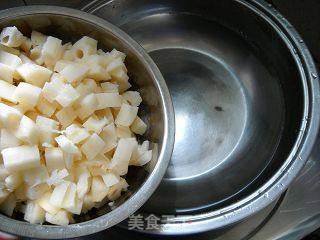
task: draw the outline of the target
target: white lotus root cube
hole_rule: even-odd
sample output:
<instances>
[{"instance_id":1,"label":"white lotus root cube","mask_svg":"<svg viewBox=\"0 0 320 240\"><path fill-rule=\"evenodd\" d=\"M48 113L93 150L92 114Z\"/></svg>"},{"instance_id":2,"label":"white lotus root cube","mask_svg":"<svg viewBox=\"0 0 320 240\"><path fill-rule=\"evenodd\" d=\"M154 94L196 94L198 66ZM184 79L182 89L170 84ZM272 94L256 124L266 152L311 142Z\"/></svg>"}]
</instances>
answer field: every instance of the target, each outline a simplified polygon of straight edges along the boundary
<instances>
[{"instance_id":1,"label":"white lotus root cube","mask_svg":"<svg viewBox=\"0 0 320 240\"><path fill-rule=\"evenodd\" d=\"M84 59L84 60L87 64L92 66L95 65L102 66L100 67L106 68L109 63L110 63L109 59L106 58L106 57L96 54L88 56Z\"/></svg>"},{"instance_id":2,"label":"white lotus root cube","mask_svg":"<svg viewBox=\"0 0 320 240\"><path fill-rule=\"evenodd\" d=\"M117 125L116 128L116 133L118 138L129 138L133 137L133 135L129 127L121 126L122 125Z\"/></svg>"},{"instance_id":3,"label":"white lotus root cube","mask_svg":"<svg viewBox=\"0 0 320 240\"><path fill-rule=\"evenodd\" d=\"M1 129L0 145L0 149L2 150L6 148L15 147L20 146L22 143L22 141L17 138L11 133L5 129Z\"/></svg>"},{"instance_id":4,"label":"white lotus root cube","mask_svg":"<svg viewBox=\"0 0 320 240\"><path fill-rule=\"evenodd\" d=\"M72 169L74 162L74 156L76 155L64 152L64 157L66 168L72 170ZM73 177L69 175L71 179ZM70 178L69 180L71 180Z\"/></svg>"},{"instance_id":5,"label":"white lotus root cube","mask_svg":"<svg viewBox=\"0 0 320 240\"><path fill-rule=\"evenodd\" d=\"M83 80L86 77L87 73L89 70L88 66L82 64L78 64L75 63L68 65L59 73L70 83L79 82Z\"/></svg>"},{"instance_id":6,"label":"white lotus root cube","mask_svg":"<svg viewBox=\"0 0 320 240\"><path fill-rule=\"evenodd\" d=\"M72 84L65 84L63 88L60 91L60 92L56 98L56 100L61 106L66 107L71 106L80 96L80 94L70 85Z\"/></svg>"},{"instance_id":7,"label":"white lotus root cube","mask_svg":"<svg viewBox=\"0 0 320 240\"><path fill-rule=\"evenodd\" d=\"M0 79L2 79L6 81L7 82L12 84L13 83L13 79L15 72L15 70L11 67L2 63L0 63Z\"/></svg>"},{"instance_id":8,"label":"white lotus root cube","mask_svg":"<svg viewBox=\"0 0 320 240\"><path fill-rule=\"evenodd\" d=\"M19 126L15 131L14 133L16 137L25 142L31 144L37 144L39 141L40 133L39 129L33 120L27 117L28 116L23 116L20 122Z\"/></svg>"},{"instance_id":9,"label":"white lotus root cube","mask_svg":"<svg viewBox=\"0 0 320 240\"><path fill-rule=\"evenodd\" d=\"M44 59L42 55L42 46L35 46L37 47L33 47L30 51L30 54L29 55L32 60L37 64L39 65L43 65L44 63Z\"/></svg>"},{"instance_id":10,"label":"white lotus root cube","mask_svg":"<svg viewBox=\"0 0 320 240\"><path fill-rule=\"evenodd\" d=\"M31 200L36 200L41 198L46 192L50 190L50 188L48 184L45 183L34 186L28 186L25 193L27 198Z\"/></svg>"},{"instance_id":11,"label":"white lotus root cube","mask_svg":"<svg viewBox=\"0 0 320 240\"><path fill-rule=\"evenodd\" d=\"M63 226L67 226L69 223L69 215L67 211L63 210L59 210L55 215L49 214L51 213L46 213L45 216L45 220L50 223L53 224Z\"/></svg>"},{"instance_id":12,"label":"white lotus root cube","mask_svg":"<svg viewBox=\"0 0 320 240\"><path fill-rule=\"evenodd\" d=\"M88 167L89 173L90 171L91 176L101 176L105 174L106 174L106 170L108 166L109 162L110 161L101 160L105 158L104 157L102 154L100 154L93 160L92 161L96 163L97 163L97 165L93 164L94 165L89 165Z\"/></svg>"},{"instance_id":13,"label":"white lotus root cube","mask_svg":"<svg viewBox=\"0 0 320 240\"><path fill-rule=\"evenodd\" d=\"M120 176L117 175L111 172L109 172L103 175L102 176L103 180L107 187L110 187L116 184L120 181Z\"/></svg>"},{"instance_id":14,"label":"white lotus root cube","mask_svg":"<svg viewBox=\"0 0 320 240\"><path fill-rule=\"evenodd\" d=\"M42 114L46 116L51 117L54 113L56 111L57 107L58 106L56 102L50 103L52 102L50 102L42 96L40 94L39 100L36 106L37 110Z\"/></svg>"},{"instance_id":15,"label":"white lotus root cube","mask_svg":"<svg viewBox=\"0 0 320 240\"><path fill-rule=\"evenodd\" d=\"M115 59L120 58L124 63L125 57L126 59L126 54L122 52L115 49L113 49L109 54L111 58Z\"/></svg>"},{"instance_id":16,"label":"white lotus root cube","mask_svg":"<svg viewBox=\"0 0 320 240\"><path fill-rule=\"evenodd\" d=\"M42 130L51 131L56 131L58 128L59 123L56 121L50 118L47 118L42 116L38 116L36 120L36 123L38 127Z\"/></svg>"},{"instance_id":17,"label":"white lotus root cube","mask_svg":"<svg viewBox=\"0 0 320 240\"><path fill-rule=\"evenodd\" d=\"M101 83L101 86L103 90L103 92L108 93L118 93L118 91L119 85L117 84L112 83L108 82L105 82Z\"/></svg>"},{"instance_id":18,"label":"white lotus root cube","mask_svg":"<svg viewBox=\"0 0 320 240\"><path fill-rule=\"evenodd\" d=\"M137 142L135 138L123 138L119 140L118 144L112 159L110 166L110 168L121 176L126 174L128 170L128 167L131 156L132 153L137 144Z\"/></svg>"},{"instance_id":19,"label":"white lotus root cube","mask_svg":"<svg viewBox=\"0 0 320 240\"><path fill-rule=\"evenodd\" d=\"M51 103L55 101L55 99L58 95L64 86L66 84L63 82L63 78L59 75L57 74L53 74L51 78L51 82L46 82L42 90L42 93L43 97L47 99Z\"/></svg>"},{"instance_id":20,"label":"white lotus root cube","mask_svg":"<svg viewBox=\"0 0 320 240\"><path fill-rule=\"evenodd\" d=\"M21 114L24 114L33 120L35 119L38 114L31 105L28 104L23 102L19 102L21 103L16 104L18 105L12 106L19 111L20 111Z\"/></svg>"},{"instance_id":21,"label":"white lotus root cube","mask_svg":"<svg viewBox=\"0 0 320 240\"><path fill-rule=\"evenodd\" d=\"M99 202L103 200L107 195L109 190L109 187L106 186L101 177L97 176L92 178L92 182L90 194L93 202Z\"/></svg>"},{"instance_id":22,"label":"white lotus root cube","mask_svg":"<svg viewBox=\"0 0 320 240\"><path fill-rule=\"evenodd\" d=\"M59 148L46 148L45 151L45 155L46 165L49 172L50 172L56 169L64 169L65 167L64 156L62 150Z\"/></svg>"},{"instance_id":23,"label":"white lotus root cube","mask_svg":"<svg viewBox=\"0 0 320 240\"><path fill-rule=\"evenodd\" d=\"M103 140L95 133L90 136L90 137L80 148L83 153L84 153L88 160L91 160L95 158L104 148L105 144Z\"/></svg>"},{"instance_id":24,"label":"white lotus root cube","mask_svg":"<svg viewBox=\"0 0 320 240\"><path fill-rule=\"evenodd\" d=\"M79 100L81 100L89 94L93 92L94 92L97 87L97 86L94 80L92 79L86 79L76 87L77 92L80 94L80 98L78 100L78 102L80 102Z\"/></svg>"},{"instance_id":25,"label":"white lotus root cube","mask_svg":"<svg viewBox=\"0 0 320 240\"><path fill-rule=\"evenodd\" d=\"M110 80L111 78L110 74L106 71L106 69L99 65L93 64L94 65L89 65L89 69L87 75L88 77L93 79L97 81L103 81Z\"/></svg>"},{"instance_id":26,"label":"white lotus root cube","mask_svg":"<svg viewBox=\"0 0 320 240\"><path fill-rule=\"evenodd\" d=\"M80 126L76 124L72 124L65 129L65 133L68 139L69 139L75 144L80 143L89 137L90 135L86 129L81 127Z\"/></svg>"},{"instance_id":27,"label":"white lotus root cube","mask_svg":"<svg viewBox=\"0 0 320 240\"><path fill-rule=\"evenodd\" d=\"M94 202L92 197L91 194L87 194L87 196L86 194L83 200L82 213L86 213L90 210L95 206L95 202Z\"/></svg>"},{"instance_id":28,"label":"white lotus root cube","mask_svg":"<svg viewBox=\"0 0 320 240\"><path fill-rule=\"evenodd\" d=\"M62 42L60 39L50 36L48 36L42 48L42 55L47 66L49 62L54 65L62 56L63 51Z\"/></svg>"},{"instance_id":29,"label":"white lotus root cube","mask_svg":"<svg viewBox=\"0 0 320 240\"><path fill-rule=\"evenodd\" d=\"M36 106L41 92L41 88L34 86L28 83L22 82L20 82L18 86L16 88L14 92L13 97L19 102L23 102L33 107L35 107Z\"/></svg>"},{"instance_id":30,"label":"white lotus root cube","mask_svg":"<svg viewBox=\"0 0 320 240\"><path fill-rule=\"evenodd\" d=\"M103 109L109 107L121 107L122 103L122 101L121 96L117 93L97 93L99 94L95 94L98 101L98 105L96 109L97 110Z\"/></svg>"},{"instance_id":31,"label":"white lotus root cube","mask_svg":"<svg viewBox=\"0 0 320 240\"><path fill-rule=\"evenodd\" d=\"M80 102L80 107L81 108L77 109L77 114L81 120L82 120L91 115L96 109L98 105L98 101L95 94L92 93L83 98Z\"/></svg>"},{"instance_id":32,"label":"white lotus root cube","mask_svg":"<svg viewBox=\"0 0 320 240\"><path fill-rule=\"evenodd\" d=\"M75 214L80 215L82 210L83 204L83 200L76 197L75 202L75 206L72 208L68 208L67 210L72 213Z\"/></svg>"},{"instance_id":33,"label":"white lotus root cube","mask_svg":"<svg viewBox=\"0 0 320 240\"><path fill-rule=\"evenodd\" d=\"M115 121L116 124L123 126L128 127L132 124L135 119L137 115L138 109L138 107L127 105L129 104L122 104L119 112Z\"/></svg>"},{"instance_id":34,"label":"white lotus root cube","mask_svg":"<svg viewBox=\"0 0 320 240\"><path fill-rule=\"evenodd\" d=\"M44 117L40 116L37 116L36 120L36 124L38 127L40 131L40 137L39 135L40 141L40 143L54 144L54 140L53 139L56 135L57 131L58 133L59 124L58 122L49 118Z\"/></svg>"},{"instance_id":35,"label":"white lotus root cube","mask_svg":"<svg viewBox=\"0 0 320 240\"><path fill-rule=\"evenodd\" d=\"M71 61L60 59L62 60L57 61L55 65L54 70L55 72L59 72L59 73L67 66L71 64L73 64L73 62Z\"/></svg>"},{"instance_id":36,"label":"white lotus root cube","mask_svg":"<svg viewBox=\"0 0 320 240\"><path fill-rule=\"evenodd\" d=\"M40 156L39 151L37 146L32 146L22 145L24 146L20 146L11 148L7 148L1 151L5 168L10 172L21 171L37 167L41 166L40 165Z\"/></svg>"},{"instance_id":37,"label":"white lotus root cube","mask_svg":"<svg viewBox=\"0 0 320 240\"><path fill-rule=\"evenodd\" d=\"M39 206L39 204L34 201L28 201L26 207L24 216L24 220L33 224L42 224L45 220L45 213L44 209Z\"/></svg>"},{"instance_id":38,"label":"white lotus root cube","mask_svg":"<svg viewBox=\"0 0 320 240\"><path fill-rule=\"evenodd\" d=\"M75 61L76 59L76 51L73 49L66 49L63 54L62 59L64 60L71 61Z\"/></svg>"},{"instance_id":39,"label":"white lotus root cube","mask_svg":"<svg viewBox=\"0 0 320 240\"><path fill-rule=\"evenodd\" d=\"M14 194L10 194L7 198L6 201L3 202L0 206L0 212L1 212L6 215L8 216L12 216L14 210L16 206L17 200L16 202L16 198Z\"/></svg>"},{"instance_id":40,"label":"white lotus root cube","mask_svg":"<svg viewBox=\"0 0 320 240\"><path fill-rule=\"evenodd\" d=\"M28 186L25 193L27 198L32 200L36 200L42 198L43 195L50 190L49 184L43 183L36 186Z\"/></svg>"},{"instance_id":41,"label":"white lotus root cube","mask_svg":"<svg viewBox=\"0 0 320 240\"><path fill-rule=\"evenodd\" d=\"M83 199L85 195L89 192L90 188L89 181L90 174L88 172L84 172L78 176L77 189L77 196L79 199Z\"/></svg>"},{"instance_id":42,"label":"white lotus root cube","mask_svg":"<svg viewBox=\"0 0 320 240\"><path fill-rule=\"evenodd\" d=\"M149 141L144 141L141 145L137 145L135 149L134 148L133 152L131 156L130 162L129 166L131 164L139 158L146 152L149 150Z\"/></svg>"},{"instance_id":43,"label":"white lotus root cube","mask_svg":"<svg viewBox=\"0 0 320 240\"><path fill-rule=\"evenodd\" d=\"M23 183L23 184L20 185L14 192L15 195L18 200L18 201L22 201L38 199L41 197L44 192L48 191L48 185L47 188L46 187L45 191L39 192L39 189L42 190L44 184L39 185L35 186L29 186Z\"/></svg>"},{"instance_id":44,"label":"white lotus root cube","mask_svg":"<svg viewBox=\"0 0 320 240\"><path fill-rule=\"evenodd\" d=\"M120 68L118 69L113 71L111 75L112 75L112 79L116 81L119 85L119 92L121 92L120 88L125 88L127 84L127 88L122 90L124 91L126 90L132 85L128 82L129 78L126 71L124 69L120 69Z\"/></svg>"},{"instance_id":45,"label":"white lotus root cube","mask_svg":"<svg viewBox=\"0 0 320 240\"><path fill-rule=\"evenodd\" d=\"M122 70L126 72L127 70L124 64L122 59L120 58L118 58L114 60L107 66L107 72L113 76L118 70Z\"/></svg>"},{"instance_id":46,"label":"white lotus root cube","mask_svg":"<svg viewBox=\"0 0 320 240\"><path fill-rule=\"evenodd\" d=\"M72 107L65 107L67 108L63 108L55 114L55 115L58 120L62 125L65 128L72 124L75 119L77 118L77 114Z\"/></svg>"},{"instance_id":47,"label":"white lotus root cube","mask_svg":"<svg viewBox=\"0 0 320 240\"><path fill-rule=\"evenodd\" d=\"M47 184L51 186L51 185L55 185L56 186L60 184L64 181L65 178L69 176L69 174L68 170L64 168L60 170L56 169L51 172L51 176L48 178L47 183Z\"/></svg>"},{"instance_id":48,"label":"white lotus root cube","mask_svg":"<svg viewBox=\"0 0 320 240\"><path fill-rule=\"evenodd\" d=\"M62 205L62 207L72 213L76 214L80 214L81 212L82 205L82 201L78 200L77 195L77 185L74 183L70 183L69 187L64 198Z\"/></svg>"},{"instance_id":49,"label":"white lotus root cube","mask_svg":"<svg viewBox=\"0 0 320 240\"><path fill-rule=\"evenodd\" d=\"M51 205L52 205L58 208L61 208L66 194L70 184L70 182L66 181L65 181L55 187L52 193L49 201Z\"/></svg>"},{"instance_id":50,"label":"white lotus root cube","mask_svg":"<svg viewBox=\"0 0 320 240\"><path fill-rule=\"evenodd\" d=\"M61 206L62 206L62 208L66 209L70 208L74 208L75 207L76 193L76 184L72 182L70 182L70 183L67 190Z\"/></svg>"},{"instance_id":51,"label":"white lotus root cube","mask_svg":"<svg viewBox=\"0 0 320 240\"><path fill-rule=\"evenodd\" d=\"M7 27L3 29L0 35L0 39L1 43L2 44L9 47L19 47L22 43L24 39L24 38L21 32L14 26L12 27Z\"/></svg>"},{"instance_id":52,"label":"white lotus root cube","mask_svg":"<svg viewBox=\"0 0 320 240\"><path fill-rule=\"evenodd\" d=\"M95 54L97 51L97 41L87 36L84 36L73 45L73 51L75 51L75 55L77 59L81 59L89 55Z\"/></svg>"},{"instance_id":53,"label":"white lotus root cube","mask_svg":"<svg viewBox=\"0 0 320 240\"><path fill-rule=\"evenodd\" d=\"M130 165L138 166L142 166L146 164L150 161L151 161L152 157L152 150L150 150L145 152L139 157L139 158L134 161L130 161Z\"/></svg>"},{"instance_id":54,"label":"white lotus root cube","mask_svg":"<svg viewBox=\"0 0 320 240\"><path fill-rule=\"evenodd\" d=\"M37 31L32 31L31 36L31 42L33 46L38 46L42 45L46 42L47 38L47 36Z\"/></svg>"},{"instance_id":55,"label":"white lotus root cube","mask_svg":"<svg viewBox=\"0 0 320 240\"><path fill-rule=\"evenodd\" d=\"M108 120L105 117L100 119L97 116L93 115L82 125L90 132L94 132L98 134L101 132L104 127L108 124Z\"/></svg>"},{"instance_id":56,"label":"white lotus root cube","mask_svg":"<svg viewBox=\"0 0 320 240\"><path fill-rule=\"evenodd\" d=\"M8 66L13 70L17 70L15 69L22 64L22 60L17 56L14 54L9 53L5 51L1 51L0 49L0 63L1 63Z\"/></svg>"},{"instance_id":57,"label":"white lotus root cube","mask_svg":"<svg viewBox=\"0 0 320 240\"><path fill-rule=\"evenodd\" d=\"M5 81L1 80L0 81L0 97L4 99L13 103L17 103L17 101L14 96L14 91L15 93L16 88L15 86Z\"/></svg>"},{"instance_id":58,"label":"white lotus root cube","mask_svg":"<svg viewBox=\"0 0 320 240\"><path fill-rule=\"evenodd\" d=\"M36 63L24 54L20 54L19 56L22 62L22 64L27 63L35 64Z\"/></svg>"},{"instance_id":59,"label":"white lotus root cube","mask_svg":"<svg viewBox=\"0 0 320 240\"><path fill-rule=\"evenodd\" d=\"M98 110L94 113L100 118L104 118L103 117L107 118L109 122L114 122L114 118L110 108L104 108L106 109Z\"/></svg>"},{"instance_id":60,"label":"white lotus root cube","mask_svg":"<svg viewBox=\"0 0 320 240\"><path fill-rule=\"evenodd\" d=\"M34 186L25 186L26 188L25 194L27 198L27 199L34 200L40 199L46 192L50 190L50 186L45 183Z\"/></svg>"},{"instance_id":61,"label":"white lotus root cube","mask_svg":"<svg viewBox=\"0 0 320 240\"><path fill-rule=\"evenodd\" d=\"M137 116L133 122L130 128L133 132L137 134L142 135L146 132L147 128L147 126L143 121L142 119Z\"/></svg>"},{"instance_id":62,"label":"white lotus root cube","mask_svg":"<svg viewBox=\"0 0 320 240\"><path fill-rule=\"evenodd\" d=\"M39 205L42 208L47 212L51 214L56 214L59 210L61 208L56 207L50 203L51 195L51 193L50 192L46 192L41 198L36 201Z\"/></svg>"},{"instance_id":63,"label":"white lotus root cube","mask_svg":"<svg viewBox=\"0 0 320 240\"><path fill-rule=\"evenodd\" d=\"M52 71L44 67L34 64L29 63L25 63L18 67L17 70L18 72L25 81L34 85L41 87L43 86L45 82L49 81Z\"/></svg>"},{"instance_id":64,"label":"white lotus root cube","mask_svg":"<svg viewBox=\"0 0 320 240\"><path fill-rule=\"evenodd\" d=\"M5 185L8 190L12 192L13 191L19 187L23 182L23 180L20 174L14 173L13 174L8 176L5 180Z\"/></svg>"},{"instance_id":65,"label":"white lotus root cube","mask_svg":"<svg viewBox=\"0 0 320 240\"><path fill-rule=\"evenodd\" d=\"M103 128L103 130L100 134L99 136L102 138L105 143L105 146L103 152L108 152L117 146L117 136L116 129L114 125L114 123L110 123L110 124Z\"/></svg>"},{"instance_id":66,"label":"white lotus root cube","mask_svg":"<svg viewBox=\"0 0 320 240\"><path fill-rule=\"evenodd\" d=\"M122 95L124 98L125 99L133 106L139 106L142 101L142 99L139 92L135 91L128 91L122 94Z\"/></svg>"},{"instance_id":67,"label":"white lotus root cube","mask_svg":"<svg viewBox=\"0 0 320 240\"><path fill-rule=\"evenodd\" d=\"M55 138L56 141L62 150L67 153L77 155L81 155L80 151L76 145L72 143L72 141L68 139L68 138L63 135L59 135L61 136Z\"/></svg>"},{"instance_id":68,"label":"white lotus root cube","mask_svg":"<svg viewBox=\"0 0 320 240\"><path fill-rule=\"evenodd\" d=\"M19 123L22 117L22 114L16 109L5 104L1 103L0 104L0 121L2 125L8 128L15 128Z\"/></svg>"}]
</instances>

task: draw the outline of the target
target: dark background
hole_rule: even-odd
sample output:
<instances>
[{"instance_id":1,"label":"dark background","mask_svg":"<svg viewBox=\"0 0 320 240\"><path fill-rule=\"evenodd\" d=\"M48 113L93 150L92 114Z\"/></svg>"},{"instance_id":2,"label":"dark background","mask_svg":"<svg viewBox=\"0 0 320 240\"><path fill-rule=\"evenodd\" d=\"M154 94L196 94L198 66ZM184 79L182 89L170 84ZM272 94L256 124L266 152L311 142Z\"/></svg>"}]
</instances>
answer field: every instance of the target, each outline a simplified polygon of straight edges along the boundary
<instances>
[{"instance_id":1,"label":"dark background","mask_svg":"<svg viewBox=\"0 0 320 240\"><path fill-rule=\"evenodd\" d=\"M320 0L266 0L275 6L295 27L305 40L309 47L318 64L320 64ZM72 6L76 6L80 9L93 0L0 0L0 2L5 1L8 6L15 6L14 2L21 2L28 5L35 4L48 4L55 5Z\"/></svg>"}]
</instances>

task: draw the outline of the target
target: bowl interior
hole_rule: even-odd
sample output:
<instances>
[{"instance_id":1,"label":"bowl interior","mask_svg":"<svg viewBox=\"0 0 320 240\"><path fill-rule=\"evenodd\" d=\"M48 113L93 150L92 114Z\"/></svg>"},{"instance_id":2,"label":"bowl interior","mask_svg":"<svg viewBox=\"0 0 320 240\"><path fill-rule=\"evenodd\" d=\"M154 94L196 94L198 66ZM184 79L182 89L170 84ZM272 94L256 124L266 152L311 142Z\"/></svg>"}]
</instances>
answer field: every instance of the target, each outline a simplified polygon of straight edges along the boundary
<instances>
[{"instance_id":1,"label":"bowl interior","mask_svg":"<svg viewBox=\"0 0 320 240\"><path fill-rule=\"evenodd\" d=\"M254 192L276 173L288 157L298 136L304 111L304 89L301 76L292 53L281 37L266 21L239 1L153 1L149 3L142 1L128 1L124 2L119 0L93 7L91 12L110 21L124 30L147 50L163 74L173 98L176 120L176 131L174 151L165 177L160 186L141 211L147 213L168 214L189 214L205 213L231 204Z\"/></svg>"},{"instance_id":2,"label":"bowl interior","mask_svg":"<svg viewBox=\"0 0 320 240\"><path fill-rule=\"evenodd\" d=\"M125 62L128 69L129 81L133 85L132 89L138 90L141 94L143 101L138 114L142 116L142 118L148 125L148 129L146 134L138 139L139 141L148 140L153 143L153 148L156 144L160 153L164 139L164 124L165 124L163 103L161 101L162 97L157 84L148 66L141 61L141 56L138 56L134 49L126 42L119 38L110 30L101 28L93 23L80 18L57 14L42 14L34 14L4 18L0 20L0 28L16 25L24 35L30 37L31 30L36 30L42 33L63 39L63 43L71 42L73 43L78 40L83 36L90 36L98 41L98 47L105 51L110 51L115 48L120 51L124 52L127 56ZM156 165L158 160L156 151L154 157L150 163L143 167L130 167L126 179L129 185L129 190L117 200L112 208L119 206L137 191L150 175ZM75 216L76 222L86 221L105 214L111 211L111 208L106 204L97 209L93 209L85 215ZM23 217L16 213L15 218L20 219Z\"/></svg>"}]
</instances>

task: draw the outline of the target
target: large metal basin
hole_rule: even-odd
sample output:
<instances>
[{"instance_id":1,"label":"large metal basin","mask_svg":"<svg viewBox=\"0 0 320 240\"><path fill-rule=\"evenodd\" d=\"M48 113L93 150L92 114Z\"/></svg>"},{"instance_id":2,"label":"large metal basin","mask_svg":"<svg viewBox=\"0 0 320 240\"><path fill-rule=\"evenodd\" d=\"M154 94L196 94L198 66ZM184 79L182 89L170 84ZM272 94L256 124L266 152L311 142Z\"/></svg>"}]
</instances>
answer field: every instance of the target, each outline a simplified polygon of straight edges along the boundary
<instances>
[{"instance_id":1,"label":"large metal basin","mask_svg":"<svg viewBox=\"0 0 320 240\"><path fill-rule=\"evenodd\" d=\"M263 1L228 0L188 1L179 0L173 1L113 0L115 1L94 1L83 9L104 18L120 27L144 47L159 67L166 81L173 98L176 120L176 131L174 151L166 174L160 186L144 207L140 210L139 214L155 214L160 218L165 214L168 221L162 223L160 229L141 230L158 234L182 234L195 233L225 227L257 212L269 204L287 188L307 160L316 137L319 121L319 89L317 72L312 59L303 41L288 22L270 5Z\"/></svg>"}]
</instances>

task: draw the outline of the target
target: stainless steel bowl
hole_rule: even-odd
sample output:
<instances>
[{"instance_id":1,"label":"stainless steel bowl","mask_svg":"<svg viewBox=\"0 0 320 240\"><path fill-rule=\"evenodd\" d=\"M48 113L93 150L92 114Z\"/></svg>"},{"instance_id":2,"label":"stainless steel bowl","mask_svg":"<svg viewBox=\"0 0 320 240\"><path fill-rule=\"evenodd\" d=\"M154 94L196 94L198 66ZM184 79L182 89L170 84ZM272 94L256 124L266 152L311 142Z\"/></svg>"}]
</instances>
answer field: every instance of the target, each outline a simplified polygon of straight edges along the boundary
<instances>
[{"instance_id":1,"label":"stainless steel bowl","mask_svg":"<svg viewBox=\"0 0 320 240\"><path fill-rule=\"evenodd\" d=\"M0 28L15 25L26 35L30 34L31 30L35 30L58 37L65 41L74 41L85 35L91 36L99 41L99 48L107 50L115 48L127 54L126 62L129 76L134 86L141 93L143 100L141 115L147 122L149 127L145 138L151 140L158 148L158 153L152 161L144 168L130 168L127 176L127 180L130 186L129 191L116 201L114 211L107 205L75 218L76 223L65 227L45 225L35 225L19 220L19 214L15 219L0 215L0 230L10 233L25 236L39 238L68 238L91 234L113 226L126 218L134 212L149 198L160 182L165 172L172 152L174 137L174 114L171 99L166 85L156 65L141 47L126 34L116 27L99 18L83 12L66 8L47 6L37 6L33 7L22 7L5 10L0 12Z\"/></svg>"},{"instance_id":2,"label":"stainless steel bowl","mask_svg":"<svg viewBox=\"0 0 320 240\"><path fill-rule=\"evenodd\" d=\"M168 221L160 224L160 229L145 229L144 232L160 234L190 234L225 227L257 212L269 204L287 188L304 164L315 141L319 122L319 88L317 72L312 59L303 41L290 24L272 6L261 0L189 0L154 0L150 1L138 0L94 1L83 9L106 19L124 30L145 48L157 64L163 74L173 98L176 120L176 131L174 151L165 177L155 193L139 213L148 215L152 213L161 218L165 214Z\"/></svg>"}]
</instances>

